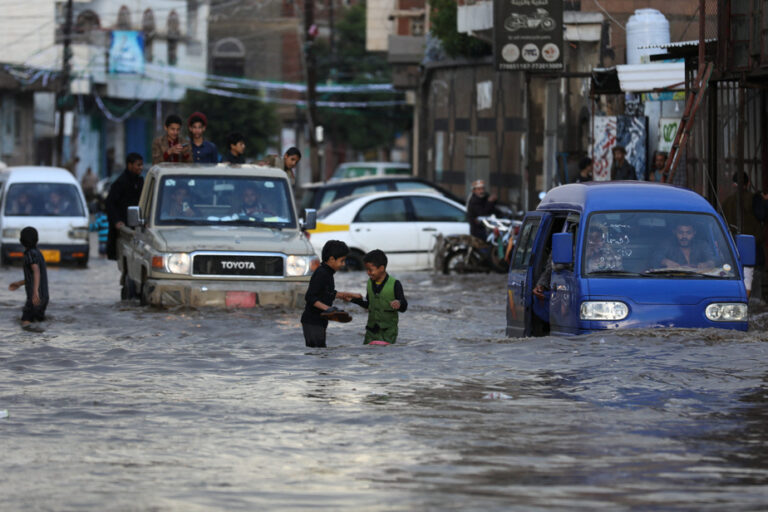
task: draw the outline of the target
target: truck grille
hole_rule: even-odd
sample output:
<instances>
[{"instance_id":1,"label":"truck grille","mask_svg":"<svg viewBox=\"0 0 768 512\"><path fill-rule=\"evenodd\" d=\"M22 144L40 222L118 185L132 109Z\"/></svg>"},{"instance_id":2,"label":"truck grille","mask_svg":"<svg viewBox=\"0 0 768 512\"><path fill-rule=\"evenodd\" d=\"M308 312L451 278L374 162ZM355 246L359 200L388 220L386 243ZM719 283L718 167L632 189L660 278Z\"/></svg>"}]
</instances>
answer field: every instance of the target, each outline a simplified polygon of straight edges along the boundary
<instances>
[{"instance_id":1,"label":"truck grille","mask_svg":"<svg viewBox=\"0 0 768 512\"><path fill-rule=\"evenodd\" d=\"M240 276L269 276L282 277L284 273L284 262L282 256L272 255L263 256L235 255L194 255L193 260L193 275Z\"/></svg>"}]
</instances>

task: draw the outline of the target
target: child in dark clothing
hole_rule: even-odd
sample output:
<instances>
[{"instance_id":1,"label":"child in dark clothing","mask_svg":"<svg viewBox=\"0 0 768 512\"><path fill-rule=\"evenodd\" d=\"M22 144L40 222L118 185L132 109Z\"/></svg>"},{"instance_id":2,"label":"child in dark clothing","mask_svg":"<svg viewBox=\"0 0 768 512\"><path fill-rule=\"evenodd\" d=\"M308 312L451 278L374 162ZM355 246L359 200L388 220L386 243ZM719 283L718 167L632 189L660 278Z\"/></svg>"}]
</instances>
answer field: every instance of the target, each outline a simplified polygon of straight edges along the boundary
<instances>
[{"instance_id":1,"label":"child in dark clothing","mask_svg":"<svg viewBox=\"0 0 768 512\"><path fill-rule=\"evenodd\" d=\"M384 341L391 344L395 343L398 335L398 312L405 312L408 305L400 281L387 274L386 269L388 262L386 255L383 251L376 249L366 254L363 259L364 265L369 279L367 283L367 294L364 301L360 294L352 294L352 302L368 310L369 314L366 329L364 344L368 344L372 341L377 340Z\"/></svg>"},{"instance_id":2,"label":"child in dark clothing","mask_svg":"<svg viewBox=\"0 0 768 512\"><path fill-rule=\"evenodd\" d=\"M22 313L22 329L40 331L41 329L32 326L32 322L40 322L45 320L45 311L49 300L46 265L43 256L37 248L38 234L34 227L26 227L21 231L20 242L25 247L24 260L24 279L10 284L8 289L13 291L24 285L27 297Z\"/></svg>"},{"instance_id":3,"label":"child in dark clothing","mask_svg":"<svg viewBox=\"0 0 768 512\"><path fill-rule=\"evenodd\" d=\"M322 264L314 272L310 280L306 296L306 306L301 318L302 327L307 347L326 347L326 331L329 319L322 315L336 309L331 305L336 298L349 301L353 294L346 292L339 292L335 290L334 274L343 266L349 250L344 242L336 240L329 240L324 246L322 252Z\"/></svg>"}]
</instances>

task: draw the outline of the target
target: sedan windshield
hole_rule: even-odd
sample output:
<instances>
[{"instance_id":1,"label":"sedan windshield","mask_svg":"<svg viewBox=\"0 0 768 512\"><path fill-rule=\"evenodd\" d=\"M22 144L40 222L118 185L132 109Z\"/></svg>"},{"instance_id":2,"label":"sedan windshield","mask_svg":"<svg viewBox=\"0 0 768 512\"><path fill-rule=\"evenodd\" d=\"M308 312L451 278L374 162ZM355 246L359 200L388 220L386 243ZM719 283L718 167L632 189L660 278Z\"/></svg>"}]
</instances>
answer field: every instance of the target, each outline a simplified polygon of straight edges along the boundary
<instances>
[{"instance_id":1,"label":"sedan windshield","mask_svg":"<svg viewBox=\"0 0 768 512\"><path fill-rule=\"evenodd\" d=\"M75 185L63 183L17 183L10 186L7 193L5 204L5 216L36 216L83 217L85 213L78 189Z\"/></svg>"},{"instance_id":2,"label":"sedan windshield","mask_svg":"<svg viewBox=\"0 0 768 512\"><path fill-rule=\"evenodd\" d=\"M595 213L590 216L584 236L582 259L582 272L584 276L601 277L687 278L734 279L739 276L733 253L719 222L712 215L691 213L624 211L616 212Z\"/></svg>"},{"instance_id":3,"label":"sedan windshield","mask_svg":"<svg viewBox=\"0 0 768 512\"><path fill-rule=\"evenodd\" d=\"M296 223L286 179L256 178L233 176L204 176L172 175L163 178L158 189L158 201L156 219L157 225L243 225L279 228L294 228Z\"/></svg>"}]
</instances>

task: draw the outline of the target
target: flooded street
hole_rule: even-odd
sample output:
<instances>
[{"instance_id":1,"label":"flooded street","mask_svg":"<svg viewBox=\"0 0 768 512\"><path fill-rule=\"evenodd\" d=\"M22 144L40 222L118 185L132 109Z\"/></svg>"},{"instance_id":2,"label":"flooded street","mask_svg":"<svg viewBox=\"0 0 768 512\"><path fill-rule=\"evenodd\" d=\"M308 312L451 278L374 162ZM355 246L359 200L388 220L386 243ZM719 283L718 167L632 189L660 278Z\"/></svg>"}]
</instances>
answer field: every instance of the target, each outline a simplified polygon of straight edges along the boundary
<instances>
[{"instance_id":1,"label":"flooded street","mask_svg":"<svg viewBox=\"0 0 768 512\"><path fill-rule=\"evenodd\" d=\"M0 510L117 510L146 511L249 510L760 510L768 501L768 316L757 307L750 332L654 330L592 335L573 338L509 339L504 336L504 275L449 277L427 273L398 274L409 301L396 347L362 346L365 312L351 304L352 323L329 325L327 349L305 349L297 310L158 310L120 301L116 263L94 258L88 269L49 268L51 319L44 334L23 333L17 325L25 293L7 291L7 283L21 278L21 267L4 268L0 298L0 406L10 417L0 420L0 447L3 455ZM337 289L364 292L364 273L337 274Z\"/></svg>"}]
</instances>

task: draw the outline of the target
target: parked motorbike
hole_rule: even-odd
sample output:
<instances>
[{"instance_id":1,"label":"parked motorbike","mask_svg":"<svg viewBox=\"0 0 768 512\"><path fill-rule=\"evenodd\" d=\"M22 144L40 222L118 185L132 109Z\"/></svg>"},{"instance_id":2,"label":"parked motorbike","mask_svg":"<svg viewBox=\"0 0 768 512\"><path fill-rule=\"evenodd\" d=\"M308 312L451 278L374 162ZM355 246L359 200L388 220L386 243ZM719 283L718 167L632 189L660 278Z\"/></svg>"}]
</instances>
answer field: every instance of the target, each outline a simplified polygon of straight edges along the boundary
<instances>
[{"instance_id":1,"label":"parked motorbike","mask_svg":"<svg viewBox=\"0 0 768 512\"><path fill-rule=\"evenodd\" d=\"M511 14L504 22L504 26L507 31L514 32L521 29L539 29L547 31L553 30L556 25L554 18L551 17L546 9L538 8L532 16L516 13Z\"/></svg>"},{"instance_id":2,"label":"parked motorbike","mask_svg":"<svg viewBox=\"0 0 768 512\"><path fill-rule=\"evenodd\" d=\"M507 271L508 263L505 258L507 247L510 239L514 237L520 225L520 221L491 216L478 218L484 225L488 234L485 240L468 235L453 235L445 237L438 237L436 248L435 267L445 274L457 273L486 272L494 271L502 273Z\"/></svg>"}]
</instances>

